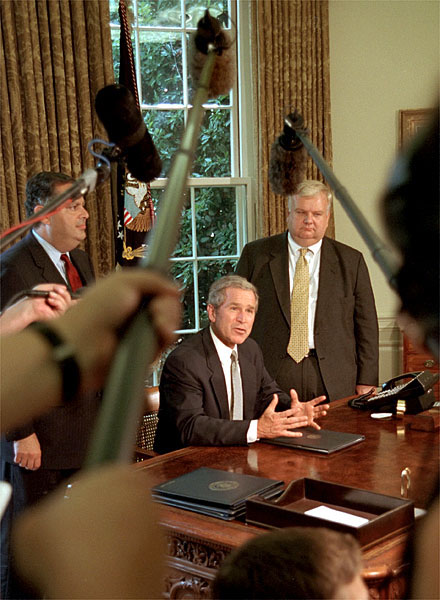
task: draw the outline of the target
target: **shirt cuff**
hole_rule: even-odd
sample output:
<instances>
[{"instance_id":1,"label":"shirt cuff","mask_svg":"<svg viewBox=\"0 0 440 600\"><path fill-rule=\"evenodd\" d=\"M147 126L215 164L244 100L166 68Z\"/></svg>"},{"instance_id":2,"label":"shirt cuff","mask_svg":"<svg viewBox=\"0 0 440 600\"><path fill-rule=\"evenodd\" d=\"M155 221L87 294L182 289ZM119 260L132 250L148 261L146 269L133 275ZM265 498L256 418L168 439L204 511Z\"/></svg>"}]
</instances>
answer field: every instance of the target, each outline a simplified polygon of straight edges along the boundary
<instances>
[{"instance_id":1,"label":"shirt cuff","mask_svg":"<svg viewBox=\"0 0 440 600\"><path fill-rule=\"evenodd\" d=\"M247 443L252 443L258 440L258 435L257 431L258 419L257 421L256 419L251 421L247 432Z\"/></svg>"}]
</instances>

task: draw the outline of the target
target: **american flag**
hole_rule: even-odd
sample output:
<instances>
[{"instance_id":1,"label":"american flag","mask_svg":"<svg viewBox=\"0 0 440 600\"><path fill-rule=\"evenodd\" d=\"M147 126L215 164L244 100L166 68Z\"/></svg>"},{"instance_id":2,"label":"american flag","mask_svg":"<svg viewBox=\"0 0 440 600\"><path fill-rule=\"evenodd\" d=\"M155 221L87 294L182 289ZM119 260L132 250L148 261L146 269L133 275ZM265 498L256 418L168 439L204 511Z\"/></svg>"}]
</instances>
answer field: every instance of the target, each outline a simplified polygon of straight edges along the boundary
<instances>
[{"instance_id":1,"label":"american flag","mask_svg":"<svg viewBox=\"0 0 440 600\"><path fill-rule=\"evenodd\" d=\"M133 230L126 227L137 218L136 212L132 214L126 207L127 197L126 189L127 183L127 169L123 166L118 164L117 175L117 207L115 249L115 263L124 266L135 266L145 250L145 238L149 229L140 230L138 226ZM119 83L131 90L139 109L140 104L137 86L130 26L127 11L128 0L119 0L120 36L120 58ZM148 228L155 224L155 211L151 196L150 184L147 184L146 197L148 214L145 222L149 223ZM127 204L137 210L132 201Z\"/></svg>"}]
</instances>

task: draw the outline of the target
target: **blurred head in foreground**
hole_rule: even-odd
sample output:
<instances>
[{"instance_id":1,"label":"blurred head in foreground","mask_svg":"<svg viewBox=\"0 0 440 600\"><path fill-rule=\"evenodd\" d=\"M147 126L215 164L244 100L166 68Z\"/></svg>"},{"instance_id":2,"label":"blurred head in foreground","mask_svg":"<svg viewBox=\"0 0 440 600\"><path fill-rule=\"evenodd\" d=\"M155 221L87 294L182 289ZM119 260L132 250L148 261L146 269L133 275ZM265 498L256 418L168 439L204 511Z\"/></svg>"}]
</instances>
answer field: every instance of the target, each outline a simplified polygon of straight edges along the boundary
<instances>
[{"instance_id":1,"label":"blurred head in foreground","mask_svg":"<svg viewBox=\"0 0 440 600\"><path fill-rule=\"evenodd\" d=\"M213 596L216 600L297 599L347 599L367 600L369 597L367 588L361 576L362 560L361 552L358 544L352 536L323 528L305 528L298 527L279 530L259 536L249 541L229 555L220 568L213 584Z\"/></svg>"},{"instance_id":2,"label":"blurred head in foreground","mask_svg":"<svg viewBox=\"0 0 440 600\"><path fill-rule=\"evenodd\" d=\"M437 108L428 127L419 132L411 143L398 158L394 166L388 187L383 199L384 216L390 238L401 254L401 266L397 276L397 290L401 300L401 319L404 330L414 343L420 346L424 345L438 361L439 357L439 266L440 244L439 210L439 112Z\"/></svg>"}]
</instances>

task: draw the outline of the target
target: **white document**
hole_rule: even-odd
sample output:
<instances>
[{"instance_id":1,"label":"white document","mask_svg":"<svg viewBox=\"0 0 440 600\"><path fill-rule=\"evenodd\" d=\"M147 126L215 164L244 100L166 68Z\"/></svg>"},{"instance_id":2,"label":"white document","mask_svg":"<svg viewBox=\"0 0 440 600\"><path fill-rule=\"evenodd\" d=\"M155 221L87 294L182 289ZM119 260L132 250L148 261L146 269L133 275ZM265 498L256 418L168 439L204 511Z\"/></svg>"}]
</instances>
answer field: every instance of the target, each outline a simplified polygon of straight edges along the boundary
<instances>
[{"instance_id":1,"label":"white document","mask_svg":"<svg viewBox=\"0 0 440 600\"><path fill-rule=\"evenodd\" d=\"M343 524L358 528L370 521L366 518L361 517L330 508L324 505L319 506L304 512L305 514L321 518L326 520Z\"/></svg>"}]
</instances>

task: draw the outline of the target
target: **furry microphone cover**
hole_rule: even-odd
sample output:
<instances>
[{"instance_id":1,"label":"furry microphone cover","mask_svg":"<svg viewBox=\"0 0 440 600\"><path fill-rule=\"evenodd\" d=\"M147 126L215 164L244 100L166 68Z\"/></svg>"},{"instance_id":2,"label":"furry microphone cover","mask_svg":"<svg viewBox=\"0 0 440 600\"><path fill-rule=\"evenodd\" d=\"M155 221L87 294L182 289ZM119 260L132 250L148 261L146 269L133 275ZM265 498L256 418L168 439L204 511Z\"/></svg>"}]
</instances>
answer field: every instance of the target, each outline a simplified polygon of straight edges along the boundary
<instances>
[{"instance_id":1,"label":"furry microphone cover","mask_svg":"<svg viewBox=\"0 0 440 600\"><path fill-rule=\"evenodd\" d=\"M204 17L198 21L197 31L190 36L189 44L190 62L190 71L194 86L197 87L200 75L206 60L209 45L214 45L217 55L208 91L208 97L212 99L220 95L224 95L228 94L234 83L235 77L235 54L232 50L233 43L229 33L222 28L219 20L211 16L208 10L206 10Z\"/></svg>"},{"instance_id":2,"label":"furry microphone cover","mask_svg":"<svg viewBox=\"0 0 440 600\"><path fill-rule=\"evenodd\" d=\"M306 173L308 154L306 149L295 133L295 129L285 122L283 133L276 139L271 148L269 163L269 182L272 190L275 194L286 195L292 195L295 191L297 185L306 178ZM294 127L304 128L304 122L302 116L295 111L287 117Z\"/></svg>"}]
</instances>

